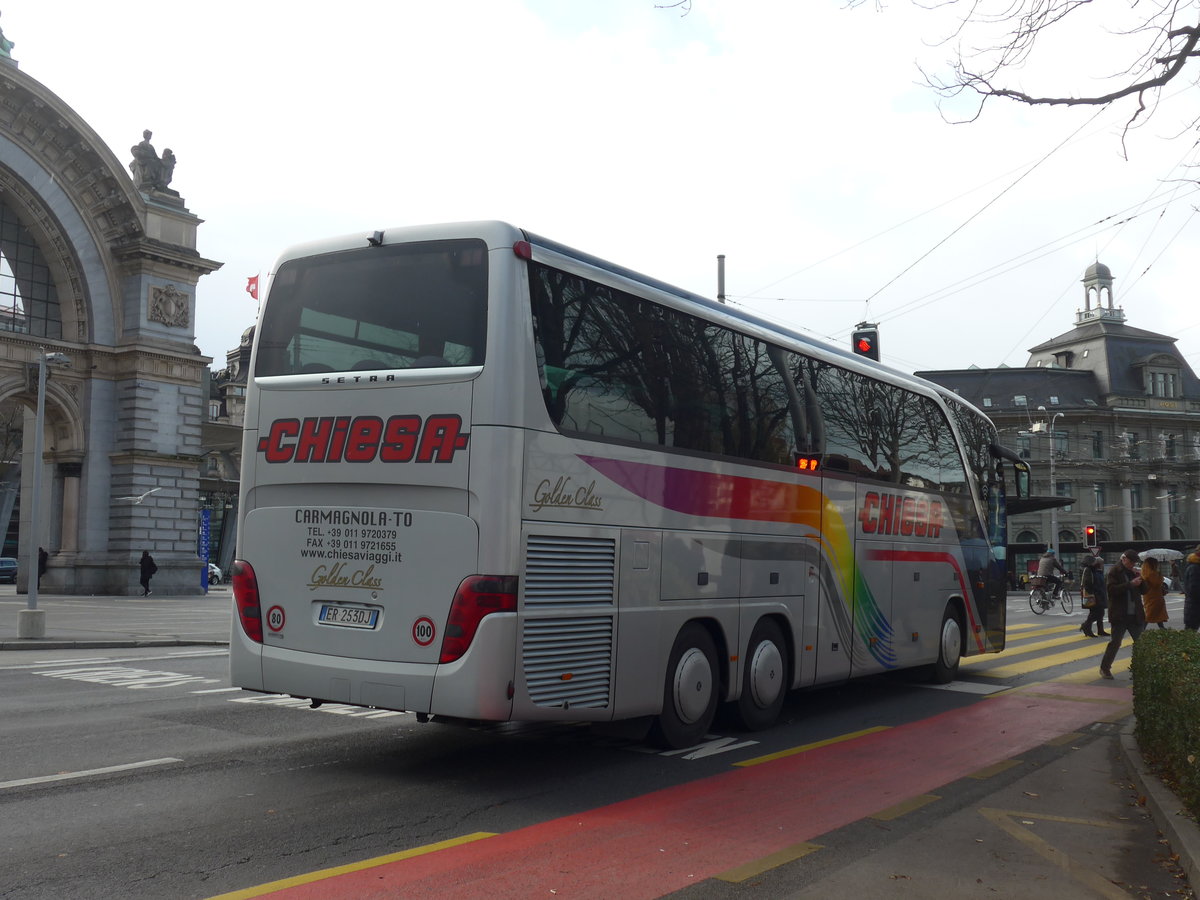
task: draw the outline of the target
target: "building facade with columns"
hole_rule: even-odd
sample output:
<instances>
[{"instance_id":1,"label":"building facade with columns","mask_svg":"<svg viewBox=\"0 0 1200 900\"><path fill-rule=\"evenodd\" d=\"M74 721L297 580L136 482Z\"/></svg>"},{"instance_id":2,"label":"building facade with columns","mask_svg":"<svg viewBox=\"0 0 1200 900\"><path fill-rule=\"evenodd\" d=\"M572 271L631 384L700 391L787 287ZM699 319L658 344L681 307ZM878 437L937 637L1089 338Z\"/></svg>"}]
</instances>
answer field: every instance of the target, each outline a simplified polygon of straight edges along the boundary
<instances>
[{"instance_id":1,"label":"building facade with columns","mask_svg":"<svg viewBox=\"0 0 1200 900\"><path fill-rule=\"evenodd\" d=\"M1076 311L1073 328L1031 349L1025 367L921 372L916 374L952 389L987 413L998 427L1001 442L1029 460L1034 470L1032 493L1071 499L1067 506L1009 517L1009 540L1015 544L1061 545L1082 542L1085 525L1095 524L1101 541L1200 541L1200 381L1178 349L1174 337L1132 326L1114 297L1114 278L1108 267L1097 261L1083 274L1083 306Z\"/></svg>"},{"instance_id":2,"label":"building facade with columns","mask_svg":"<svg viewBox=\"0 0 1200 900\"><path fill-rule=\"evenodd\" d=\"M208 402L208 359L195 347L196 287L200 278L221 265L198 254L199 220L170 186L176 159L168 149L159 156L147 131L124 164L66 103L7 57L0 58L0 431L8 425L0 471L0 516L19 517L20 590L26 587L38 546L49 552L42 593L115 594L139 592L137 561L143 550L151 551L160 569L152 582L156 593L194 593L199 589L198 524L202 428ZM38 361L48 354L63 354L70 367L52 369L46 384L42 459L33 458ZM41 485L38 535L30 533L34 475Z\"/></svg>"}]
</instances>

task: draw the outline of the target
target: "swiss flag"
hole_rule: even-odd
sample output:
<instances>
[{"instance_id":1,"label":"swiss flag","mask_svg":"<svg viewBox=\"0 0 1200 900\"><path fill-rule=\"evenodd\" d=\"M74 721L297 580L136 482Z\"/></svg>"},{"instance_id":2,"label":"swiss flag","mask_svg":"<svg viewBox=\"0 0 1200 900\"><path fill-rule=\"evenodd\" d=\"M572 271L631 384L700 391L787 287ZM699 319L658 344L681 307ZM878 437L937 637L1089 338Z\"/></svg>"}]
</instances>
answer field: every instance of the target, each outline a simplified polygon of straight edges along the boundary
<instances>
[{"instance_id":1,"label":"swiss flag","mask_svg":"<svg viewBox=\"0 0 1200 900\"><path fill-rule=\"evenodd\" d=\"M259 276L256 275L248 278L245 290L253 299L258 300L258 290Z\"/></svg>"}]
</instances>

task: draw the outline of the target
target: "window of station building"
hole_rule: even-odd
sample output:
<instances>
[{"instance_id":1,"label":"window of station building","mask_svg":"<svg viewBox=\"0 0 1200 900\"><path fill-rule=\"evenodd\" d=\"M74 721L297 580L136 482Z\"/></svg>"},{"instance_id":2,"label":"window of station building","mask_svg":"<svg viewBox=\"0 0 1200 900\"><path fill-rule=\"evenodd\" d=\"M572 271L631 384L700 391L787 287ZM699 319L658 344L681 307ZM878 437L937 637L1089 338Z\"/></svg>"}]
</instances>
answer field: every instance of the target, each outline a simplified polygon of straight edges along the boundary
<instances>
[{"instance_id":1,"label":"window of station building","mask_svg":"<svg viewBox=\"0 0 1200 900\"><path fill-rule=\"evenodd\" d=\"M982 400L982 407L986 409L992 407L992 399L989 397L984 397Z\"/></svg>"},{"instance_id":2,"label":"window of station building","mask_svg":"<svg viewBox=\"0 0 1200 900\"><path fill-rule=\"evenodd\" d=\"M1178 372L1159 370L1149 370L1147 377L1149 392L1154 397L1168 399L1178 398Z\"/></svg>"},{"instance_id":3,"label":"window of station building","mask_svg":"<svg viewBox=\"0 0 1200 900\"><path fill-rule=\"evenodd\" d=\"M1176 436L1173 434L1165 434L1163 437L1163 453L1165 458L1169 460L1173 460L1177 458L1177 447Z\"/></svg>"},{"instance_id":4,"label":"window of station building","mask_svg":"<svg viewBox=\"0 0 1200 900\"><path fill-rule=\"evenodd\" d=\"M1014 395L1013 400L1013 406L1027 406L1027 399L1026 395Z\"/></svg>"},{"instance_id":5,"label":"window of station building","mask_svg":"<svg viewBox=\"0 0 1200 900\"><path fill-rule=\"evenodd\" d=\"M1142 485L1134 483L1130 487L1130 505L1134 511L1143 507L1143 492Z\"/></svg>"},{"instance_id":6,"label":"window of station building","mask_svg":"<svg viewBox=\"0 0 1200 900\"><path fill-rule=\"evenodd\" d=\"M62 338L61 312L57 292L46 260L33 236L9 205L0 198L0 330L51 338Z\"/></svg>"},{"instance_id":7,"label":"window of station building","mask_svg":"<svg viewBox=\"0 0 1200 900\"><path fill-rule=\"evenodd\" d=\"M1053 431L1051 438L1052 450L1055 454L1057 458L1063 458L1068 454L1069 446L1069 432L1063 430Z\"/></svg>"},{"instance_id":8,"label":"window of station building","mask_svg":"<svg viewBox=\"0 0 1200 900\"><path fill-rule=\"evenodd\" d=\"M1093 497L1093 507L1095 511L1101 511L1107 504L1107 487L1105 483L1099 482L1095 482L1092 487Z\"/></svg>"},{"instance_id":9,"label":"window of station building","mask_svg":"<svg viewBox=\"0 0 1200 900\"><path fill-rule=\"evenodd\" d=\"M1050 405L1059 405L1059 396L1050 396L1049 401Z\"/></svg>"},{"instance_id":10,"label":"window of station building","mask_svg":"<svg viewBox=\"0 0 1200 900\"><path fill-rule=\"evenodd\" d=\"M1019 434L1017 437L1017 450L1018 454L1021 459L1030 459L1032 456L1032 440L1030 435L1026 434Z\"/></svg>"},{"instance_id":11,"label":"window of station building","mask_svg":"<svg viewBox=\"0 0 1200 900\"><path fill-rule=\"evenodd\" d=\"M1054 488L1055 495L1059 497L1074 497L1074 492L1073 483L1069 481L1056 481ZM1073 504L1063 507L1063 512L1071 512Z\"/></svg>"},{"instance_id":12,"label":"window of station building","mask_svg":"<svg viewBox=\"0 0 1200 900\"><path fill-rule=\"evenodd\" d=\"M1104 449L1105 438L1104 431L1097 430L1092 432L1092 458L1097 460L1105 458Z\"/></svg>"}]
</instances>

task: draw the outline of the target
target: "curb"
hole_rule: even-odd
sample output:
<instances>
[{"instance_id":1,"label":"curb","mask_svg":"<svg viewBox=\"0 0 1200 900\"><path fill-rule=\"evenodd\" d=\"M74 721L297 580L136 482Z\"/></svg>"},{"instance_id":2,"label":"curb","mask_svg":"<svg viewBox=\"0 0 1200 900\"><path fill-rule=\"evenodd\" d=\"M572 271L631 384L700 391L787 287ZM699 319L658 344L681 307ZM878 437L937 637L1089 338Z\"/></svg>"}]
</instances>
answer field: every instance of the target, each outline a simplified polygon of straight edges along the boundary
<instances>
[{"instance_id":1,"label":"curb","mask_svg":"<svg viewBox=\"0 0 1200 900\"><path fill-rule=\"evenodd\" d=\"M1147 767L1135 740L1132 722L1119 735L1121 747L1129 773L1160 831L1165 835L1192 885L1200 884L1200 826L1189 815L1176 795L1168 788Z\"/></svg>"},{"instance_id":2,"label":"curb","mask_svg":"<svg viewBox=\"0 0 1200 900\"><path fill-rule=\"evenodd\" d=\"M39 650L138 648L187 646L215 646L228 647L229 640L136 639L88 640L64 640L41 638L28 638L12 641L0 641L0 651Z\"/></svg>"}]
</instances>

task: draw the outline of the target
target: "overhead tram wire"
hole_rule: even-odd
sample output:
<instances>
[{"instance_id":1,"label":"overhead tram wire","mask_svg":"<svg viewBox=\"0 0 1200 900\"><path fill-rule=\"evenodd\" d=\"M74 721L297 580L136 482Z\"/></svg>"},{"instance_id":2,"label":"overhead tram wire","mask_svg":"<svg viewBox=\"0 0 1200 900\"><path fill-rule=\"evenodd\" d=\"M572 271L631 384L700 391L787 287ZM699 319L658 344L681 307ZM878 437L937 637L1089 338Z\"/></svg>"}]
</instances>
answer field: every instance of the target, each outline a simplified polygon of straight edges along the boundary
<instances>
[{"instance_id":1,"label":"overhead tram wire","mask_svg":"<svg viewBox=\"0 0 1200 900\"><path fill-rule=\"evenodd\" d=\"M1126 216L1127 209L1107 216L1089 225L1024 252L930 293L905 302L887 313L888 319L895 319L968 289L1081 242L1090 239L1111 228L1121 228L1141 215L1159 209L1164 209L1179 198L1166 201L1160 206ZM1200 185L1192 191L1200 193Z\"/></svg>"},{"instance_id":2,"label":"overhead tram wire","mask_svg":"<svg viewBox=\"0 0 1200 900\"><path fill-rule=\"evenodd\" d=\"M864 304L864 319L869 318L869 305L872 300L927 258L1008 193L1078 135L1078 134L1105 111L1101 108L1066 138L1050 150L984 205L944 237L865 299Z\"/></svg>"},{"instance_id":3,"label":"overhead tram wire","mask_svg":"<svg viewBox=\"0 0 1200 900\"><path fill-rule=\"evenodd\" d=\"M1127 215L1146 201L1110 214L1084 227L1025 251L936 290L905 302L887 313L888 320L893 320L1007 274L1012 271L1082 242L1093 239L1100 233L1111 228L1120 228L1142 215L1159 210L1200 191L1200 186L1193 186L1189 194L1164 199L1160 205ZM772 298L727 294L727 299L736 305L750 308L753 303L763 301L794 303L861 303L860 298L827 298L823 297L789 298L784 297ZM831 335L819 335L836 342L847 335L851 329L846 329ZM821 333L805 328L815 335Z\"/></svg>"},{"instance_id":4,"label":"overhead tram wire","mask_svg":"<svg viewBox=\"0 0 1200 900\"><path fill-rule=\"evenodd\" d=\"M871 242L946 206L954 203L1015 172L1030 172L1055 152L1068 144L1091 137L1091 133L1081 136L1080 132L1094 121L1103 110L1099 110L1061 143L1044 157L1036 162L1017 166L955 196L922 211L906 219L800 268L744 295L739 295L744 300L763 300L786 299L759 296L773 286L812 269ZM852 302L862 302L856 298Z\"/></svg>"}]
</instances>

